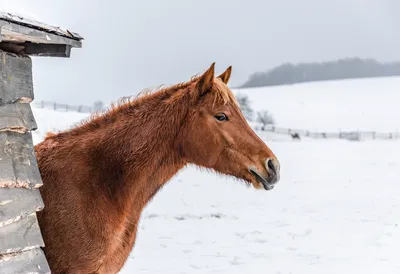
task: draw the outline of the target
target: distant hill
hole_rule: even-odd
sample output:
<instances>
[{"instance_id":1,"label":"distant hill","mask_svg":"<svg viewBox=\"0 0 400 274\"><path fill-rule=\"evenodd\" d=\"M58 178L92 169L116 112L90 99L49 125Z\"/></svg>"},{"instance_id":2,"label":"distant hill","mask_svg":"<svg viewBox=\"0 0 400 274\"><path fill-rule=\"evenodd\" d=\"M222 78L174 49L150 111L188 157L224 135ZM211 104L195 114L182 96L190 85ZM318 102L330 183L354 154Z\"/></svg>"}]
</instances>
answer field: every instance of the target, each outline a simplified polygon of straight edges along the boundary
<instances>
[{"instance_id":1,"label":"distant hill","mask_svg":"<svg viewBox=\"0 0 400 274\"><path fill-rule=\"evenodd\" d=\"M285 63L266 72L257 72L249 76L249 78L240 88L271 86L328 80L333 80L359 78L384 77L391 76L400 76L400 62L383 63L372 59L350 58L336 60L335 61L293 64L289 63Z\"/></svg>"}]
</instances>

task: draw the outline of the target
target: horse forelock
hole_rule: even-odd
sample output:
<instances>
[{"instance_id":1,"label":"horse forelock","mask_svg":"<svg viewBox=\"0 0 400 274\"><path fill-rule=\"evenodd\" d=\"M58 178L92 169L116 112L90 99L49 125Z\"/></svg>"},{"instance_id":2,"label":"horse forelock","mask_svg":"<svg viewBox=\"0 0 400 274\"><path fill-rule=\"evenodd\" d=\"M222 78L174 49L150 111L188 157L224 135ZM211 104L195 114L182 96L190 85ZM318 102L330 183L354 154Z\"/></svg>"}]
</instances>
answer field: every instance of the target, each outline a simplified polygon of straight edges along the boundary
<instances>
[{"instance_id":1,"label":"horse forelock","mask_svg":"<svg viewBox=\"0 0 400 274\"><path fill-rule=\"evenodd\" d=\"M213 89L215 93L215 98L214 102L215 104L215 100L219 100L222 104L226 104L230 103L237 107L239 106L239 104L236 98L232 92L227 86L227 85L223 83L220 79L216 78L213 84Z\"/></svg>"}]
</instances>

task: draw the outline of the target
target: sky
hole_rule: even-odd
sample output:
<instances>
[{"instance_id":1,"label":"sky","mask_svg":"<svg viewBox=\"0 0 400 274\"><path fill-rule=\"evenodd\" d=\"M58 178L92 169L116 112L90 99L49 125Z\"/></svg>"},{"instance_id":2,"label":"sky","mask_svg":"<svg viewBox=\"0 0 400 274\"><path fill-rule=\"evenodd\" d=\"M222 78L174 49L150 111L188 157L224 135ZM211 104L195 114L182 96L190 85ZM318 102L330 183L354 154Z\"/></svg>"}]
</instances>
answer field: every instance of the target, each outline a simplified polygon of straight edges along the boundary
<instances>
[{"instance_id":1,"label":"sky","mask_svg":"<svg viewBox=\"0 0 400 274\"><path fill-rule=\"evenodd\" d=\"M84 37L83 48L73 50L70 58L33 57L34 85L36 100L47 100L70 104L91 104L98 99L108 104L124 96L135 95L143 89L185 81L195 74L201 74L215 61L217 73L223 72L231 64L233 68L230 87L244 83L253 72L267 70L284 62L311 62L332 60L347 57L375 58L381 61L400 60L400 36L398 31L400 0L338 0L332 1L310 0L249 0L245 1L231 0L167 0L126 1L82 0L55 1L37 0L0 0L0 10L18 13L48 24L68 29Z\"/></svg>"}]
</instances>

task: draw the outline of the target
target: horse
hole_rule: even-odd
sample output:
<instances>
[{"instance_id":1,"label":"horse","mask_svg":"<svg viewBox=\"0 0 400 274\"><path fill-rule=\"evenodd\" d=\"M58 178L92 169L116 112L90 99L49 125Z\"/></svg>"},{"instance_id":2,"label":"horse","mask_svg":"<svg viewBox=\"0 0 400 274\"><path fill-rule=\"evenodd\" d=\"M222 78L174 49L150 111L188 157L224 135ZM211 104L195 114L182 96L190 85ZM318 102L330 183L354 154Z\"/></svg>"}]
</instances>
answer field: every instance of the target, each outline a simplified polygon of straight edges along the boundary
<instances>
[{"instance_id":1,"label":"horse","mask_svg":"<svg viewBox=\"0 0 400 274\"><path fill-rule=\"evenodd\" d=\"M45 206L37 215L44 242L43 249L52 273L116 273L120 271L134 247L141 212L163 186L180 170L189 164L237 179L249 187L270 191L280 179L280 165L276 156L251 128L244 117L235 96L227 85L231 75L232 65L221 74L215 77L215 62L205 72L187 81L130 97L124 97L104 111L93 115L63 131L50 134L34 147L43 184L40 190Z\"/></svg>"}]
</instances>

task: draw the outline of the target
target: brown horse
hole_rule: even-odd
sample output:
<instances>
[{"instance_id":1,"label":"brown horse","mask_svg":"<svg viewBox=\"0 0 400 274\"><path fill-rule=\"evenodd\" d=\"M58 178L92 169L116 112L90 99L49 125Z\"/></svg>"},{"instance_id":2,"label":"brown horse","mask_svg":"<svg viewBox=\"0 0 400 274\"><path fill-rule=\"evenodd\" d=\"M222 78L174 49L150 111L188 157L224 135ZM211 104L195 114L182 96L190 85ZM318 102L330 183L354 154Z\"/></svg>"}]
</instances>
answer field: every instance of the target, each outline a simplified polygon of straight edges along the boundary
<instances>
[{"instance_id":1,"label":"brown horse","mask_svg":"<svg viewBox=\"0 0 400 274\"><path fill-rule=\"evenodd\" d=\"M48 135L46 139L35 147L40 171L44 184L41 190L45 207L38 217L45 244L44 250L53 273L117 273L124 264L134 245L138 225L142 210L149 201L168 180L187 164L192 164L238 178L258 189L271 190L279 179L280 165L274 154L250 127L241 112L239 106L227 84L231 74L231 66L218 77L214 77L214 63L205 73L185 83L176 85L123 102L77 126L61 133Z\"/></svg>"}]
</instances>

